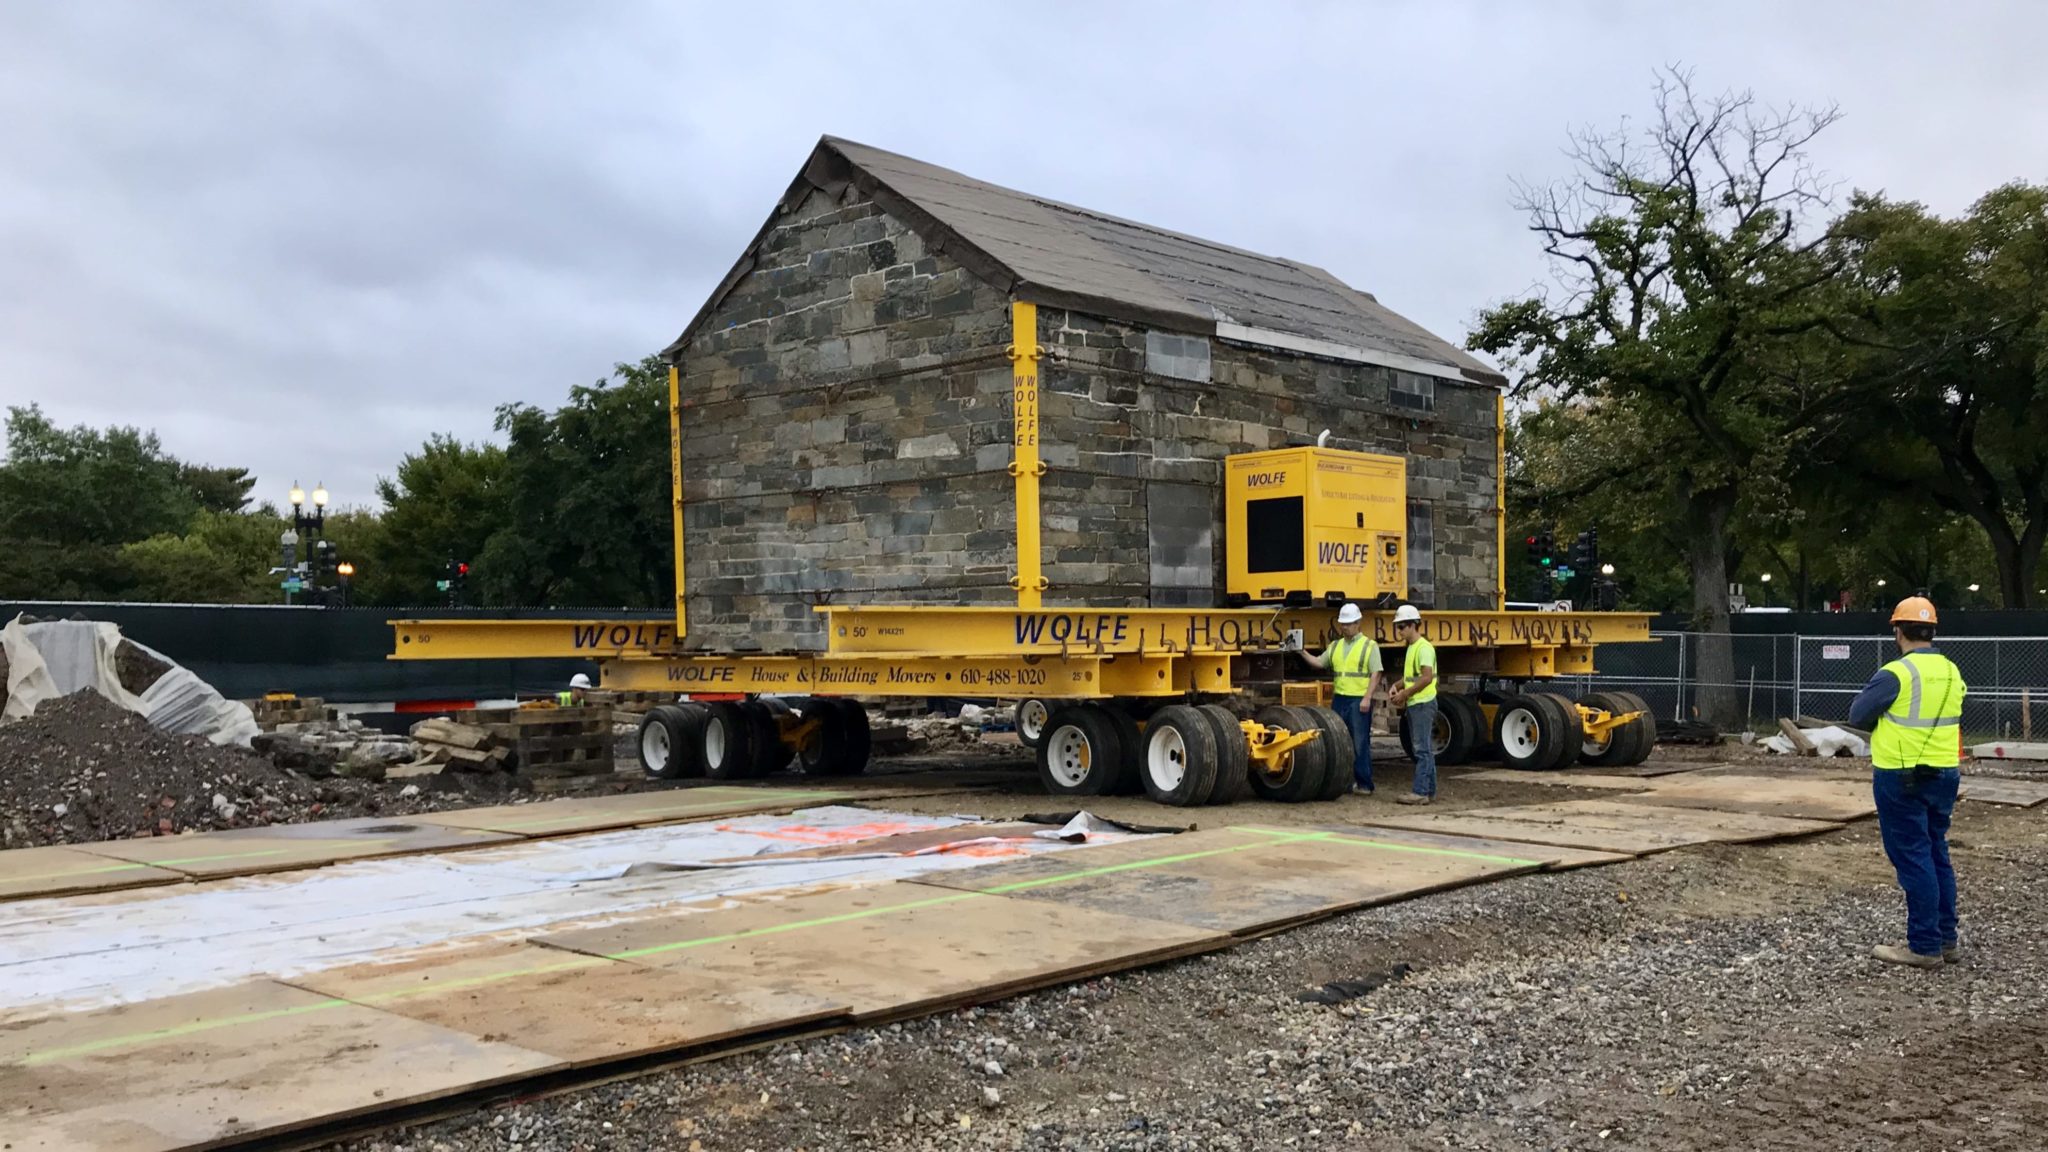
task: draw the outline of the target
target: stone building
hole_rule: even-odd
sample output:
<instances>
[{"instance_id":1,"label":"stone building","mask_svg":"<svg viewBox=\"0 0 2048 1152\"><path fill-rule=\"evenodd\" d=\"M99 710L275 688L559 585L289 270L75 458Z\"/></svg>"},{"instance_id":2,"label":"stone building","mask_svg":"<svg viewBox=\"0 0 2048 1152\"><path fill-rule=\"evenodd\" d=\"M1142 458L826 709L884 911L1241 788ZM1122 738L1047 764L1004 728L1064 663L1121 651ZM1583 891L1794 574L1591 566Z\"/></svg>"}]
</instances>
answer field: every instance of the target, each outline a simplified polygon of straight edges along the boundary
<instances>
[{"instance_id":1,"label":"stone building","mask_svg":"<svg viewBox=\"0 0 2048 1152\"><path fill-rule=\"evenodd\" d=\"M1316 267L1239 250L1008 190L902 156L824 137L739 261L666 354L681 367L690 645L772 650L823 646L813 603L994 603L1010 601L1015 522L1011 456L1010 301L1039 305L1045 604L1206 605L1221 603L1221 459L1231 453L1306 444L1328 428L1330 446L1404 455L1408 460L1411 598L1439 608L1491 608L1496 593L1496 424L1501 375Z\"/></svg>"}]
</instances>

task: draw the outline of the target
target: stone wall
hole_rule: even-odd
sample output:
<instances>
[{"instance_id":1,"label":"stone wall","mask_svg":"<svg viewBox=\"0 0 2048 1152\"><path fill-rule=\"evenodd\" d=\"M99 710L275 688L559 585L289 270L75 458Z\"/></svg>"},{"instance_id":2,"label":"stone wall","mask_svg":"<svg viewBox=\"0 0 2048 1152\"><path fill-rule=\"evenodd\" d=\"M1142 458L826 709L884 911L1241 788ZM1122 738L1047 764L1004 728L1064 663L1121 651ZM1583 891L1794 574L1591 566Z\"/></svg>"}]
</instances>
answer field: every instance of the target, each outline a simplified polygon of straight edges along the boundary
<instances>
[{"instance_id":1,"label":"stone wall","mask_svg":"<svg viewBox=\"0 0 2048 1152\"><path fill-rule=\"evenodd\" d=\"M769 651L823 646L812 606L820 602L997 603L1012 599L1014 506L1010 461L1009 301L851 190L838 200L816 191L767 233L752 267L700 326L681 358L690 642L698 646ZM1493 390L1366 366L1324 362L1041 308L1043 535L1049 603L1184 605L1218 603L1222 584L1221 462L1225 454L1307 443L1330 427L1331 445L1407 456L1412 513L1426 517L1433 545L1414 598L1441 608L1491 607L1495 574Z\"/></svg>"},{"instance_id":2,"label":"stone wall","mask_svg":"<svg viewBox=\"0 0 2048 1152\"><path fill-rule=\"evenodd\" d=\"M815 191L766 236L753 268L719 304L684 351L682 369L685 536L691 645L768 650L822 647L823 635L810 608L821 601L980 602L1010 598L1014 504L1010 476L1008 299L942 255L928 252L919 236L854 193L837 202Z\"/></svg>"},{"instance_id":3,"label":"stone wall","mask_svg":"<svg viewBox=\"0 0 2048 1152\"><path fill-rule=\"evenodd\" d=\"M1044 454L1049 466L1045 503L1049 577L1056 597L1136 604L1188 604L1187 559L1207 552L1213 571L1211 603L1221 593L1224 558L1220 540L1206 546L1184 506L1207 490L1213 517L1221 518L1222 460L1227 454L1307 444L1328 427L1331 447L1404 455L1408 462L1412 543L1427 532L1432 547L1414 549L1410 594L1421 604L1448 609L1493 607L1496 580L1495 389L1370 366L1317 360L1262 348L1159 332L1083 314L1041 309ZM1158 507L1173 506L1172 524L1150 524L1130 511ZM1165 500L1147 494L1150 485L1172 486Z\"/></svg>"}]
</instances>

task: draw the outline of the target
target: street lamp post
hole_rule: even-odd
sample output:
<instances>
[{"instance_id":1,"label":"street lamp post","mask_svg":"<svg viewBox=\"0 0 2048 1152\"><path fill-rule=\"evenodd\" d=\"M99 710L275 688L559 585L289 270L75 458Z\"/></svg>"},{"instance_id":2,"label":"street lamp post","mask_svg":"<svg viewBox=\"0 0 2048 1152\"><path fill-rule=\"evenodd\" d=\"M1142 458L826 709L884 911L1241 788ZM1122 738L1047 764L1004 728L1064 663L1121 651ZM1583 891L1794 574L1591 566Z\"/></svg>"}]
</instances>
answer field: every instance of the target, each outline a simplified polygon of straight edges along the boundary
<instances>
[{"instance_id":1,"label":"street lamp post","mask_svg":"<svg viewBox=\"0 0 2048 1152\"><path fill-rule=\"evenodd\" d=\"M1769 608L1770 604L1769 595L1770 585L1772 578L1770 573L1766 572L1761 574L1761 581L1764 587L1764 606Z\"/></svg>"},{"instance_id":2,"label":"street lamp post","mask_svg":"<svg viewBox=\"0 0 2048 1152\"><path fill-rule=\"evenodd\" d=\"M345 607L349 606L351 584L355 569L353 562L343 561L337 565L336 569L339 580L339 596L340 606Z\"/></svg>"}]
</instances>

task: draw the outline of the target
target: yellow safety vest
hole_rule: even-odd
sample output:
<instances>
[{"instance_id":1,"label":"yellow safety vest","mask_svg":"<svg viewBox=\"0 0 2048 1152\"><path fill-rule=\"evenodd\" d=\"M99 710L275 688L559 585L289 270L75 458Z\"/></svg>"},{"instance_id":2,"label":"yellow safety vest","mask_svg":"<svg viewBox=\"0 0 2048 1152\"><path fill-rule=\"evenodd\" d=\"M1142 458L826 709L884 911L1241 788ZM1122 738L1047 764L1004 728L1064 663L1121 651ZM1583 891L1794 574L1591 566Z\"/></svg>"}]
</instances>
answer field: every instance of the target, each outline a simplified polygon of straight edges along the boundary
<instances>
[{"instance_id":1,"label":"yellow safety vest","mask_svg":"<svg viewBox=\"0 0 2048 1152\"><path fill-rule=\"evenodd\" d=\"M1361 634L1348 640L1340 637L1330 648L1330 662L1334 673L1333 694L1364 697L1370 686L1370 665L1374 644L1372 639Z\"/></svg>"},{"instance_id":2,"label":"yellow safety vest","mask_svg":"<svg viewBox=\"0 0 2048 1152\"><path fill-rule=\"evenodd\" d=\"M1896 770L1918 767L1949 768L1959 766L1959 731L1966 686L1955 664L1939 652L1915 651L1885 665L1882 670L1890 673L1900 682L1897 696L1874 728L1871 745L1874 768Z\"/></svg>"},{"instance_id":3,"label":"yellow safety vest","mask_svg":"<svg viewBox=\"0 0 2048 1152\"><path fill-rule=\"evenodd\" d=\"M573 705L574 701L573 691L561 691L557 693L556 702L559 707L569 707Z\"/></svg>"},{"instance_id":4,"label":"yellow safety vest","mask_svg":"<svg viewBox=\"0 0 2048 1152\"><path fill-rule=\"evenodd\" d=\"M1433 645L1419 636L1406 647L1404 658L1404 685L1413 685L1419 677L1421 668L1426 666L1436 670L1437 663ZM1412 693L1407 699L1410 704L1436 700L1440 673L1438 669L1438 678L1433 678L1427 687Z\"/></svg>"}]
</instances>

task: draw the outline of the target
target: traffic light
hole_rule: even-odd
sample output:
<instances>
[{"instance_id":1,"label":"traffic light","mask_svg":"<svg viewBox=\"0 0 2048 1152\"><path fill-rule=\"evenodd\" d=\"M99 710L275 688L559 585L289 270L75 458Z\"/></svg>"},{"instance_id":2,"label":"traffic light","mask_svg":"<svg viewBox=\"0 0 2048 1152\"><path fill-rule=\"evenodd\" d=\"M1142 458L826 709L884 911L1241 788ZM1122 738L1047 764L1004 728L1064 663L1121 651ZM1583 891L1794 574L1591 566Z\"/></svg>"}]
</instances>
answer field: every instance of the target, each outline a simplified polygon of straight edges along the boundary
<instances>
[{"instance_id":1,"label":"traffic light","mask_svg":"<svg viewBox=\"0 0 2048 1152\"><path fill-rule=\"evenodd\" d=\"M1571 556L1571 566L1576 570L1588 572L1598 571L1598 545L1597 528L1589 528L1576 538Z\"/></svg>"},{"instance_id":2,"label":"traffic light","mask_svg":"<svg viewBox=\"0 0 2048 1152\"><path fill-rule=\"evenodd\" d=\"M1532 554L1539 564L1546 569L1555 566L1555 539L1551 529L1547 527L1540 530L1538 534L1532 538L1533 545Z\"/></svg>"}]
</instances>

